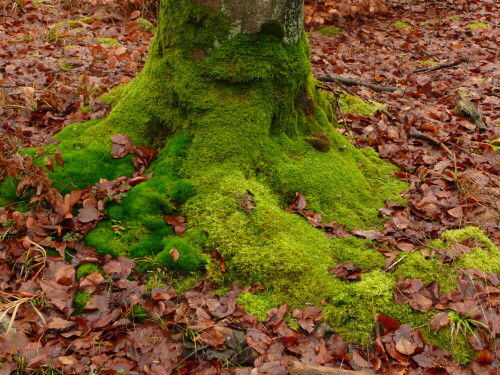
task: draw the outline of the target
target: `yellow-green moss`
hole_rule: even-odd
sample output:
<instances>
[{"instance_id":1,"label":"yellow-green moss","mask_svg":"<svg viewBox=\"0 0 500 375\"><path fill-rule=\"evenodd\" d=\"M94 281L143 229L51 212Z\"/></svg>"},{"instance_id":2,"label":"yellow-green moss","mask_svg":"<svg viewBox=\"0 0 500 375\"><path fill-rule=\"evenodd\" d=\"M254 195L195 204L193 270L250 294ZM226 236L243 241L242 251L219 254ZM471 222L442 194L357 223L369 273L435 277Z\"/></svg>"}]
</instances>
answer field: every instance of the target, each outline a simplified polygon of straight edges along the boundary
<instances>
[{"instance_id":1,"label":"yellow-green moss","mask_svg":"<svg viewBox=\"0 0 500 375\"><path fill-rule=\"evenodd\" d=\"M74 315L79 316L77 315L81 315L92 295L90 293L83 291L76 291L73 300Z\"/></svg>"},{"instance_id":2,"label":"yellow-green moss","mask_svg":"<svg viewBox=\"0 0 500 375\"><path fill-rule=\"evenodd\" d=\"M410 278L418 278L427 284L438 280L442 293L457 288L458 268L477 268L487 272L500 272L500 251L479 228L469 227L459 230L451 230L444 232L440 238L431 242L431 246L438 248L448 248L454 243L459 243L468 238L476 238L485 248L476 247L471 254L464 254L452 263L444 263L438 258L425 259L420 252L401 253L397 269L392 272L383 272L376 269L362 275L362 280L358 282L344 283L330 296L330 302L325 308L325 320L347 340L365 344L373 340L374 324L374 316L381 315L389 316L423 331L425 338L444 349L450 350L456 359L464 363L474 358L474 351L463 335L458 335L456 342L452 343L449 327L436 332L432 330L429 323L432 316L440 311L433 309L425 314L411 309L408 304L398 305L394 304L393 295L397 276L401 275L403 279ZM333 257L342 262L353 259L352 263L359 264L364 270L378 262L360 263L359 254L371 254L372 250L363 250L363 244L347 243L355 240L347 238L334 240L339 244L335 254L339 254L342 248L348 248L349 252L343 258ZM378 256L379 266L385 261Z\"/></svg>"},{"instance_id":3,"label":"yellow-green moss","mask_svg":"<svg viewBox=\"0 0 500 375\"><path fill-rule=\"evenodd\" d=\"M413 28L413 25L410 24L402 21L396 21L395 20L394 25L397 29L410 28L410 29Z\"/></svg>"},{"instance_id":4,"label":"yellow-green moss","mask_svg":"<svg viewBox=\"0 0 500 375\"><path fill-rule=\"evenodd\" d=\"M121 46L122 44L120 41L114 38L97 38L99 42L99 43L104 44L110 46Z\"/></svg>"},{"instance_id":5,"label":"yellow-green moss","mask_svg":"<svg viewBox=\"0 0 500 375\"><path fill-rule=\"evenodd\" d=\"M472 23L465 25L471 29L475 29L473 30L480 28L484 29L488 29L489 27L489 25L483 22L479 22L475 23Z\"/></svg>"},{"instance_id":6,"label":"yellow-green moss","mask_svg":"<svg viewBox=\"0 0 500 375\"><path fill-rule=\"evenodd\" d=\"M85 17L80 19L64 21L51 25L50 28L57 28L63 26L68 26L72 27L77 26L81 23L91 24L90 23L100 20L98 19L100 18L93 16L89 17Z\"/></svg>"},{"instance_id":7,"label":"yellow-green moss","mask_svg":"<svg viewBox=\"0 0 500 375\"><path fill-rule=\"evenodd\" d=\"M339 35L342 31L342 28L338 27L329 26L325 27L324 27L317 30L315 31L317 32L327 36Z\"/></svg>"},{"instance_id":8,"label":"yellow-green moss","mask_svg":"<svg viewBox=\"0 0 500 375\"><path fill-rule=\"evenodd\" d=\"M133 305L130 311L129 317L135 322L143 323L146 320L151 318L151 316L146 309L139 305Z\"/></svg>"},{"instance_id":9,"label":"yellow-green moss","mask_svg":"<svg viewBox=\"0 0 500 375\"><path fill-rule=\"evenodd\" d=\"M87 263L82 265L77 268L76 275L76 279L79 280L95 271L99 271L103 276L107 276L105 272L99 265L91 263Z\"/></svg>"},{"instance_id":10,"label":"yellow-green moss","mask_svg":"<svg viewBox=\"0 0 500 375\"><path fill-rule=\"evenodd\" d=\"M425 60L423 61L419 61L420 64L424 66L429 66L431 67L437 65L437 62L429 60Z\"/></svg>"},{"instance_id":11,"label":"yellow-green moss","mask_svg":"<svg viewBox=\"0 0 500 375\"><path fill-rule=\"evenodd\" d=\"M280 305L280 301L276 300L272 293L265 293L267 292L253 294L246 292L242 292L238 297L237 302L244 307L246 312L255 316L261 321L263 321L267 318L267 314L270 309L278 307Z\"/></svg>"},{"instance_id":12,"label":"yellow-green moss","mask_svg":"<svg viewBox=\"0 0 500 375\"><path fill-rule=\"evenodd\" d=\"M341 109L345 112L353 114L360 114L364 116L369 116L375 113L380 109L385 109L385 106L382 104L374 102L371 104L364 101L360 98L352 95L341 95L339 98L339 102Z\"/></svg>"},{"instance_id":13,"label":"yellow-green moss","mask_svg":"<svg viewBox=\"0 0 500 375\"><path fill-rule=\"evenodd\" d=\"M155 26L148 20L144 18L137 18L136 21L137 22L140 24L141 28L143 31L152 32L155 30Z\"/></svg>"}]
</instances>

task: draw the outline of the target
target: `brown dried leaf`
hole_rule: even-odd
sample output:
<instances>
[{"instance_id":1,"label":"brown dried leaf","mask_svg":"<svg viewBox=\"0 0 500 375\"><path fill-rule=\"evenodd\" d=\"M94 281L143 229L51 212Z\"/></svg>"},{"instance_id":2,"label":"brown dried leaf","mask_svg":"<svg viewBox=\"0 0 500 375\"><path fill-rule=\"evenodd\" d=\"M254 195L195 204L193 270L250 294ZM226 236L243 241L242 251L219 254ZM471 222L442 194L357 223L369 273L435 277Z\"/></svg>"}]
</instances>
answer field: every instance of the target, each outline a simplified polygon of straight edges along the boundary
<instances>
[{"instance_id":1,"label":"brown dried leaf","mask_svg":"<svg viewBox=\"0 0 500 375\"><path fill-rule=\"evenodd\" d=\"M449 316L447 312L440 312L433 317L430 322L431 326L434 330L438 330L442 328L448 324L449 322Z\"/></svg>"},{"instance_id":2,"label":"brown dried leaf","mask_svg":"<svg viewBox=\"0 0 500 375\"><path fill-rule=\"evenodd\" d=\"M69 321L58 317L55 317L47 324L47 328L52 329L56 329L61 330L69 328L77 324L73 321Z\"/></svg>"},{"instance_id":3,"label":"brown dried leaf","mask_svg":"<svg viewBox=\"0 0 500 375\"><path fill-rule=\"evenodd\" d=\"M98 210L93 206L87 206L80 209L77 218L81 223L87 223L98 220L102 214L99 210Z\"/></svg>"}]
</instances>

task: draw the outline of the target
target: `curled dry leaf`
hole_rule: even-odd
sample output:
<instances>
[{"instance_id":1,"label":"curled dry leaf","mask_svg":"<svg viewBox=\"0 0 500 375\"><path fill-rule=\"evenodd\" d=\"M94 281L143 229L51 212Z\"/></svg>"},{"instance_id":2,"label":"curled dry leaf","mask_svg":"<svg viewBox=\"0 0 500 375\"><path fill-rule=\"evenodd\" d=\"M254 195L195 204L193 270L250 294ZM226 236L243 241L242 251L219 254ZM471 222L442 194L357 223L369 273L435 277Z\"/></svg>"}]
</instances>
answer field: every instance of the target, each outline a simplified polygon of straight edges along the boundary
<instances>
[{"instance_id":1,"label":"curled dry leaf","mask_svg":"<svg viewBox=\"0 0 500 375\"><path fill-rule=\"evenodd\" d=\"M179 258L179 253L178 249L172 248L169 252L173 259L173 261L177 261Z\"/></svg>"}]
</instances>

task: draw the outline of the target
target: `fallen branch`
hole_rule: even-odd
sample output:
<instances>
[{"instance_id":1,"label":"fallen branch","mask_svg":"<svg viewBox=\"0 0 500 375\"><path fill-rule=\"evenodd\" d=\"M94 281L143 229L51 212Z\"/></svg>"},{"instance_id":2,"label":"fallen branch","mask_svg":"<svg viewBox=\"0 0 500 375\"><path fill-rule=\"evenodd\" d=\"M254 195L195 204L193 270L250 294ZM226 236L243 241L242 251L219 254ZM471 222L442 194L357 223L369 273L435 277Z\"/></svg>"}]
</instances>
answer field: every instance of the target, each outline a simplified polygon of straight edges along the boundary
<instances>
[{"instance_id":1,"label":"fallen branch","mask_svg":"<svg viewBox=\"0 0 500 375\"><path fill-rule=\"evenodd\" d=\"M377 92L385 91L392 92L400 90L405 91L398 87L385 86L381 86L361 81L351 78L347 78L339 76L334 76L327 74L326 76L320 77L317 79L323 82L331 82L340 83L347 86L363 86L371 89Z\"/></svg>"},{"instance_id":2,"label":"fallen branch","mask_svg":"<svg viewBox=\"0 0 500 375\"><path fill-rule=\"evenodd\" d=\"M462 57L461 59L451 63L442 64L438 65L432 67L419 69L414 71L414 73L427 73L441 69L443 69L456 66L463 63L464 62L469 62L470 60L466 57Z\"/></svg>"},{"instance_id":3,"label":"fallen branch","mask_svg":"<svg viewBox=\"0 0 500 375\"><path fill-rule=\"evenodd\" d=\"M412 128L411 128L408 136L418 139L426 141L432 145L436 147L440 148L446 152L450 157L455 158L455 154L443 143L439 140L429 135L424 134Z\"/></svg>"},{"instance_id":4,"label":"fallen branch","mask_svg":"<svg viewBox=\"0 0 500 375\"><path fill-rule=\"evenodd\" d=\"M287 366L288 374L293 375L372 375L376 373L373 370L365 369L358 371L347 370L336 368L303 364L297 361L289 361Z\"/></svg>"}]
</instances>

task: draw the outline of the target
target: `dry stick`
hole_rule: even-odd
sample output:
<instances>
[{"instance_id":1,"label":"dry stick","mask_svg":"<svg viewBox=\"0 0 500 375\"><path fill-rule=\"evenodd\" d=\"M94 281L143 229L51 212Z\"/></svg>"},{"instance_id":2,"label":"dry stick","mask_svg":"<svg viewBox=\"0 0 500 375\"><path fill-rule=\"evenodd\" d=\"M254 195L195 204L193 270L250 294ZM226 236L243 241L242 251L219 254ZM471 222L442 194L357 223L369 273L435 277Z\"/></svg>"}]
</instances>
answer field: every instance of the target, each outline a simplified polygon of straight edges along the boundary
<instances>
[{"instance_id":1,"label":"dry stick","mask_svg":"<svg viewBox=\"0 0 500 375\"><path fill-rule=\"evenodd\" d=\"M384 91L391 92L400 90L405 91L398 87L385 86L381 86L361 81L356 80L352 78L347 78L339 76L334 76L327 74L326 76L320 77L317 79L323 82L335 82L335 83L339 82L347 86L363 86L371 89L378 92Z\"/></svg>"},{"instance_id":2,"label":"dry stick","mask_svg":"<svg viewBox=\"0 0 500 375\"><path fill-rule=\"evenodd\" d=\"M451 63L442 64L432 67L419 69L414 71L414 73L427 73L441 69L452 67L462 64L464 62L469 62L470 60L466 57L462 57L461 59Z\"/></svg>"},{"instance_id":3,"label":"dry stick","mask_svg":"<svg viewBox=\"0 0 500 375\"><path fill-rule=\"evenodd\" d=\"M364 369L360 371L343 370L343 369L328 367L313 365L309 365L303 364L297 361L289 361L287 365L287 370L290 375L371 375L376 373L372 370L368 369Z\"/></svg>"},{"instance_id":4,"label":"dry stick","mask_svg":"<svg viewBox=\"0 0 500 375\"><path fill-rule=\"evenodd\" d=\"M362 97L355 93L345 86L342 82L336 81L331 81L334 83L338 86L348 94L359 98L364 101L365 101ZM385 114L390 120L394 120L396 118L386 110L384 108L378 107L377 107L375 102L371 100L368 100L369 103L377 108L377 110ZM324 86L318 85L318 87L325 89ZM325 90L333 91L329 87Z\"/></svg>"},{"instance_id":5,"label":"dry stick","mask_svg":"<svg viewBox=\"0 0 500 375\"><path fill-rule=\"evenodd\" d=\"M418 139L424 140L428 142L432 145L440 148L447 152L449 156L455 159L455 154L443 143L437 139L429 135L424 134L417 131L411 131L414 129L410 129L410 131L409 136Z\"/></svg>"},{"instance_id":6,"label":"dry stick","mask_svg":"<svg viewBox=\"0 0 500 375\"><path fill-rule=\"evenodd\" d=\"M354 137L344 116L341 108L339 103L339 99L337 95L335 98L335 100L336 108L341 118L342 118L343 124L349 135L349 136L352 140L357 148L359 148L359 146L357 142L355 137Z\"/></svg>"},{"instance_id":7,"label":"dry stick","mask_svg":"<svg viewBox=\"0 0 500 375\"><path fill-rule=\"evenodd\" d=\"M173 367L172 371L175 370L181 366L187 359L201 351L208 348L209 346L210 345L206 345L194 349L194 351L189 354L185 357Z\"/></svg>"}]
</instances>

